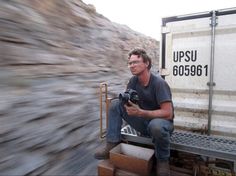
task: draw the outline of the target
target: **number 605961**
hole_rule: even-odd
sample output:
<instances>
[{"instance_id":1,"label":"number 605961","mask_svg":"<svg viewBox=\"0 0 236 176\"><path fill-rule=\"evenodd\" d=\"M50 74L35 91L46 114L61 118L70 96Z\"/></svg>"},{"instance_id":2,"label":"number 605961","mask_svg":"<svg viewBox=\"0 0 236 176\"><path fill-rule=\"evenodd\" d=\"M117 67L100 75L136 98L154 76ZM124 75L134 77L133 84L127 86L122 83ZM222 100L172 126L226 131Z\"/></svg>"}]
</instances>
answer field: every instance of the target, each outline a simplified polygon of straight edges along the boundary
<instances>
[{"instance_id":1,"label":"number 605961","mask_svg":"<svg viewBox=\"0 0 236 176\"><path fill-rule=\"evenodd\" d=\"M174 65L173 68L173 75L176 76L207 76L208 74L208 65L203 65L205 66L201 65Z\"/></svg>"}]
</instances>

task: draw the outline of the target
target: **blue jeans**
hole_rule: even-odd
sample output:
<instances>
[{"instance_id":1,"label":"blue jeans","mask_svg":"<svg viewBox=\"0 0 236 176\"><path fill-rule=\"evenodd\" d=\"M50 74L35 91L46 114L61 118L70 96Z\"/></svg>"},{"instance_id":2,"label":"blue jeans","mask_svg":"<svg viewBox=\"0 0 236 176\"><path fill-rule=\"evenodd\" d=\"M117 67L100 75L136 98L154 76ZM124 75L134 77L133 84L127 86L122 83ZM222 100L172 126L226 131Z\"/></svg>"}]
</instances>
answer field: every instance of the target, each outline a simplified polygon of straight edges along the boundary
<instances>
[{"instance_id":1,"label":"blue jeans","mask_svg":"<svg viewBox=\"0 0 236 176\"><path fill-rule=\"evenodd\" d=\"M128 116L128 115L122 103L121 103L117 100L113 100L110 106L108 116L109 116L108 120L107 141L107 142L111 142L115 143L121 141L121 135L122 119L123 119L132 127L136 130L140 132L142 135L151 137L153 143L155 147L155 155L157 159L161 161L165 161L169 159L170 155L170 137L174 129L173 122L163 119L159 118L151 119L151 120L140 117L138 117Z\"/></svg>"}]
</instances>

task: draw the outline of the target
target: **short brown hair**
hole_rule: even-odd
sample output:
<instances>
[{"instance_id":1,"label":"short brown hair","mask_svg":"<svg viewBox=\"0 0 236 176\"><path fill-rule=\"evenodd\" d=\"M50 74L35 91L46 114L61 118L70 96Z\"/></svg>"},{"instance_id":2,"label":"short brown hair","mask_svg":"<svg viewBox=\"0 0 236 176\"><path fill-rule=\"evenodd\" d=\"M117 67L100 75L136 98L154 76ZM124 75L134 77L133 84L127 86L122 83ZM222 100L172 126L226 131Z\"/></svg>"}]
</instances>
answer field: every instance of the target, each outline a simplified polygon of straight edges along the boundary
<instances>
[{"instance_id":1,"label":"short brown hair","mask_svg":"<svg viewBox=\"0 0 236 176\"><path fill-rule=\"evenodd\" d=\"M149 62L148 68L150 71L152 64L151 58L147 55L147 54L145 50L140 48L137 48L133 49L133 50L129 52L128 57L129 55L128 59L130 59L131 55L137 55L138 57L142 57L143 58L143 62L145 63Z\"/></svg>"}]
</instances>

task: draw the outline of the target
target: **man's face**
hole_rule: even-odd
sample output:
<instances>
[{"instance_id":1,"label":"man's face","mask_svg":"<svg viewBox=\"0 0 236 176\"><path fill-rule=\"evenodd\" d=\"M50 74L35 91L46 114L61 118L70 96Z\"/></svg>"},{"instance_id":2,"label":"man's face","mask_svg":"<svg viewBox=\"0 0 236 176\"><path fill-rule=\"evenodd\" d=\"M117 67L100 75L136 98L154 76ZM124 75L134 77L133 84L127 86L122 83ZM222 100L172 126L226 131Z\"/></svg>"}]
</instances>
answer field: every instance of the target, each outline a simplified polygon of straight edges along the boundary
<instances>
[{"instance_id":1,"label":"man's face","mask_svg":"<svg viewBox=\"0 0 236 176\"><path fill-rule=\"evenodd\" d=\"M138 57L137 55L131 55L131 56L128 62L128 67L129 67L132 74L135 75L139 75L143 73L143 71L147 70L148 64L149 63L145 63L144 64L143 59L142 57Z\"/></svg>"}]
</instances>

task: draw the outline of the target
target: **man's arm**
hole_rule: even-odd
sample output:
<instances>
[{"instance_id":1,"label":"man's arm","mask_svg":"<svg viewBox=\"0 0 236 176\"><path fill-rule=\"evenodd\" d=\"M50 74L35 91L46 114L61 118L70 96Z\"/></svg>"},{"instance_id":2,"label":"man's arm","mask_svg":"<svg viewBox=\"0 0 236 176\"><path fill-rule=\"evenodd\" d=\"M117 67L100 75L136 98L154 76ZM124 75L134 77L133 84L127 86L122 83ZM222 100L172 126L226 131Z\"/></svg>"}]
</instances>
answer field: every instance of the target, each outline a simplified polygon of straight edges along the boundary
<instances>
[{"instance_id":1,"label":"man's arm","mask_svg":"<svg viewBox=\"0 0 236 176\"><path fill-rule=\"evenodd\" d=\"M160 104L160 109L154 110L146 110L142 109L137 105L129 101L129 104L130 106L125 105L126 110L128 115L131 116L135 116L142 117L150 119L159 118L168 119L166 120L171 120L173 117L173 110L172 103L170 102L164 102Z\"/></svg>"}]
</instances>

